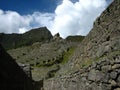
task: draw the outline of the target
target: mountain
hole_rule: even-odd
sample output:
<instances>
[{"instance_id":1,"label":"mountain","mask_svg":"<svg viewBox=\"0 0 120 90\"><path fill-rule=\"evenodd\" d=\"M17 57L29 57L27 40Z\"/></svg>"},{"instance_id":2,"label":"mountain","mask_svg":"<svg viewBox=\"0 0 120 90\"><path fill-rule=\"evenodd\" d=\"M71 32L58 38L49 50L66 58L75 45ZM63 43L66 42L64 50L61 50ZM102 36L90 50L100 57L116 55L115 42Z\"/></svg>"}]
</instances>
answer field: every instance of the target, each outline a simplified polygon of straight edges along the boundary
<instances>
[{"instance_id":1,"label":"mountain","mask_svg":"<svg viewBox=\"0 0 120 90\"><path fill-rule=\"evenodd\" d=\"M31 70L33 82L34 90L88 90L120 90L120 0L114 0L112 4L102 13L100 17L98 17L94 23L93 29L90 32L87 36L69 36L65 39L62 39L58 33L54 36L52 36L50 32L47 30L49 33L47 34L38 29L38 32L36 29L25 33L25 34L12 36L17 37L14 41L13 37L6 38L6 36L4 37L3 38L4 34L1 34L1 41L8 50L7 51L12 57L15 61L17 63L23 67L23 70L27 67L23 66L27 64L27 65L31 66ZM19 44L14 44L17 47L13 47L13 40L14 42L17 38ZM44 39L39 37L40 34L47 38ZM2 61L6 60L4 55L4 58L2 58ZM5 61L4 61L3 66L7 66L6 65ZM12 68L13 69L9 71L15 70L19 70L20 69L16 69ZM10 68L12 64L6 69ZM4 42L8 40L10 44L8 42ZM3 72L3 69L0 70ZM24 42L25 39L25 44Z\"/></svg>"},{"instance_id":2,"label":"mountain","mask_svg":"<svg viewBox=\"0 0 120 90\"><path fill-rule=\"evenodd\" d=\"M16 61L17 63L30 64L32 68L32 73L33 79L38 81L45 78L49 78L54 76L54 74L51 75L52 70L54 73L58 71L61 67L63 65L68 62L69 59L68 59L74 51L76 46L78 42L74 42L68 41L64 39L63 39L58 35L60 34L55 34L57 35L53 36L53 39L52 39L48 42L43 43L39 42L37 42L29 46L19 47L21 48L12 49L7 51Z\"/></svg>"},{"instance_id":3,"label":"mountain","mask_svg":"<svg viewBox=\"0 0 120 90\"><path fill-rule=\"evenodd\" d=\"M95 20L93 28L90 32L77 47L75 51L72 55L67 64L65 65L57 72L55 77L44 81L44 89L47 90L120 90L120 45L120 0L114 0L112 4L102 13L100 17L98 17L96 21Z\"/></svg>"},{"instance_id":4,"label":"mountain","mask_svg":"<svg viewBox=\"0 0 120 90\"><path fill-rule=\"evenodd\" d=\"M23 46L27 46L31 45L36 42L44 42L49 41L52 37L51 32L45 27L41 27L43 28L39 28L33 29L23 34L18 34L12 33L14 34L8 34L0 33L0 42L5 49L7 50L20 47Z\"/></svg>"},{"instance_id":5,"label":"mountain","mask_svg":"<svg viewBox=\"0 0 120 90\"><path fill-rule=\"evenodd\" d=\"M86 37L84 36L77 35L75 36L69 36L65 39L68 41L75 42L80 42Z\"/></svg>"}]
</instances>

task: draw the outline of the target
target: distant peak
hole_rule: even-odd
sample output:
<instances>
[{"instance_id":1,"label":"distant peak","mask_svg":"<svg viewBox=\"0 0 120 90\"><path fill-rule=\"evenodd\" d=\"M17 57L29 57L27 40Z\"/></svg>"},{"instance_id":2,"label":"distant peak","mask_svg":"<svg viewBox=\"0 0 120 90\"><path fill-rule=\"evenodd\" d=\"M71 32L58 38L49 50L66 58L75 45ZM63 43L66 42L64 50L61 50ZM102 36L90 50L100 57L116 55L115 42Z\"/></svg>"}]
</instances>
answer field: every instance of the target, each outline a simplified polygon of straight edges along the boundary
<instances>
[{"instance_id":1,"label":"distant peak","mask_svg":"<svg viewBox=\"0 0 120 90\"><path fill-rule=\"evenodd\" d=\"M58 40L63 39L61 38L59 33L57 33L53 36L53 40Z\"/></svg>"},{"instance_id":2,"label":"distant peak","mask_svg":"<svg viewBox=\"0 0 120 90\"><path fill-rule=\"evenodd\" d=\"M53 36L56 37L60 37L60 35L61 34L57 33Z\"/></svg>"}]
</instances>

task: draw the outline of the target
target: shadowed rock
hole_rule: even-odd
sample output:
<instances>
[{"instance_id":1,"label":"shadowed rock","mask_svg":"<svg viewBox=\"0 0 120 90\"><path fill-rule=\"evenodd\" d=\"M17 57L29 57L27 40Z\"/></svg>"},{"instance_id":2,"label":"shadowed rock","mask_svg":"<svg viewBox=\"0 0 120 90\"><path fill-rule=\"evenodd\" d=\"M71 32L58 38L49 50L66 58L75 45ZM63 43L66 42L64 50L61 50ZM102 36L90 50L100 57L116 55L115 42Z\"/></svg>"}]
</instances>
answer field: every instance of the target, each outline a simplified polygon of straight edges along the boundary
<instances>
[{"instance_id":1,"label":"shadowed rock","mask_svg":"<svg viewBox=\"0 0 120 90\"><path fill-rule=\"evenodd\" d=\"M31 78L27 76L24 72L17 64L10 55L6 53L6 52L0 44L0 90L32 90L32 82Z\"/></svg>"}]
</instances>

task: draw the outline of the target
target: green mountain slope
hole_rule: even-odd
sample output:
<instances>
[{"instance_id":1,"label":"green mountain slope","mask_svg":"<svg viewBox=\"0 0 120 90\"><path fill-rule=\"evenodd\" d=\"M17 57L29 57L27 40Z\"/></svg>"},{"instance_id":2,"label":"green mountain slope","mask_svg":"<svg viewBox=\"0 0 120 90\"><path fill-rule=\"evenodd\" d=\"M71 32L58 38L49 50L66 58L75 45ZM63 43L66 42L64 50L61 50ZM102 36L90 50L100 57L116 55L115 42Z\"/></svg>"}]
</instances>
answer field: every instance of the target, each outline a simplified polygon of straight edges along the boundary
<instances>
[{"instance_id":1,"label":"green mountain slope","mask_svg":"<svg viewBox=\"0 0 120 90\"><path fill-rule=\"evenodd\" d=\"M36 42L44 42L49 41L52 37L51 33L50 32L46 27L41 27L43 28L39 28L33 29L23 34L8 34L0 33L0 42L4 48L8 50L9 49L18 48L18 47L31 45Z\"/></svg>"},{"instance_id":2,"label":"green mountain slope","mask_svg":"<svg viewBox=\"0 0 120 90\"><path fill-rule=\"evenodd\" d=\"M77 42L81 43L79 42L84 38L81 36L79 36L79 38L78 42L74 41L75 40L70 41L65 39L63 39L58 35L60 34L56 34L51 40L48 41L50 42L38 42L38 41L35 43L31 45L18 48L14 49L8 50L8 53L15 59L17 63L30 64L32 68L32 72L33 76L32 74L34 80L40 80L40 79L53 77L56 72L61 68L61 66L67 63L70 57L73 53L75 49L77 44L79 43ZM31 32L32 33L26 36L28 36L32 34L35 34ZM42 71L42 75L41 73ZM54 75L53 73L54 71Z\"/></svg>"}]
</instances>

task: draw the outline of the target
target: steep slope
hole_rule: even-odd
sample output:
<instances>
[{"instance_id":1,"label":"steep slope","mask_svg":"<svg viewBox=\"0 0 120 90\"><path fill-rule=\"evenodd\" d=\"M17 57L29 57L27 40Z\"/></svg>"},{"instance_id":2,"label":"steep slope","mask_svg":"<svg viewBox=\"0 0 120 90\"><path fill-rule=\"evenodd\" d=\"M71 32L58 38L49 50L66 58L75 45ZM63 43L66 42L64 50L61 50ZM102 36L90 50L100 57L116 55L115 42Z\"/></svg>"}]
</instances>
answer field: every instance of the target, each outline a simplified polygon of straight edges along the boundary
<instances>
[{"instance_id":1,"label":"steep slope","mask_svg":"<svg viewBox=\"0 0 120 90\"><path fill-rule=\"evenodd\" d=\"M4 47L6 49L10 49L17 48L23 46L27 46L32 44L36 42L42 42L49 41L52 37L52 36L50 32L46 27L41 27L43 28L39 28L33 29L23 34L8 34L0 33L0 42Z\"/></svg>"},{"instance_id":2,"label":"steep slope","mask_svg":"<svg viewBox=\"0 0 120 90\"><path fill-rule=\"evenodd\" d=\"M67 65L64 66L54 78L44 81L44 89L47 90L119 90L120 88L120 71L119 73L120 65L120 0L114 0L114 1L102 14L96 21L94 24L94 26L90 33L85 38L77 48L75 52L69 61ZM63 72L64 70L64 74Z\"/></svg>"},{"instance_id":3,"label":"steep slope","mask_svg":"<svg viewBox=\"0 0 120 90\"><path fill-rule=\"evenodd\" d=\"M33 90L32 87L32 82L31 78L26 75L24 71L20 68L10 55L6 53L6 52L0 44L0 90Z\"/></svg>"},{"instance_id":4,"label":"steep slope","mask_svg":"<svg viewBox=\"0 0 120 90\"><path fill-rule=\"evenodd\" d=\"M79 58L77 59L79 60L75 59L72 63L74 62L74 64L76 67L78 63L80 67L80 64L86 60L94 59L98 58L97 59L101 57L106 56L111 53L114 52L119 51L120 49L120 35L119 37L120 33L120 1L118 0L114 0L114 2L104 11L100 17L98 17L94 24L93 28L90 33L86 36L82 43L78 46L78 48L73 57L75 58Z\"/></svg>"}]
</instances>

